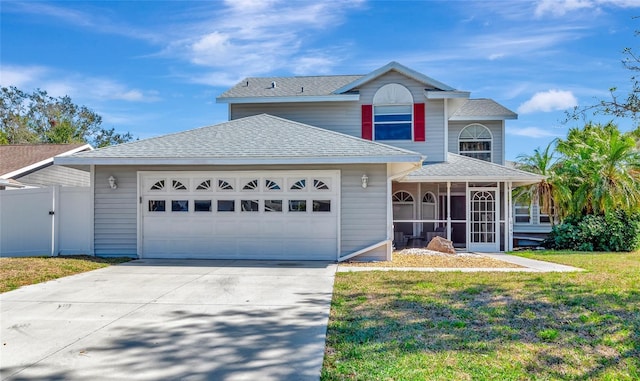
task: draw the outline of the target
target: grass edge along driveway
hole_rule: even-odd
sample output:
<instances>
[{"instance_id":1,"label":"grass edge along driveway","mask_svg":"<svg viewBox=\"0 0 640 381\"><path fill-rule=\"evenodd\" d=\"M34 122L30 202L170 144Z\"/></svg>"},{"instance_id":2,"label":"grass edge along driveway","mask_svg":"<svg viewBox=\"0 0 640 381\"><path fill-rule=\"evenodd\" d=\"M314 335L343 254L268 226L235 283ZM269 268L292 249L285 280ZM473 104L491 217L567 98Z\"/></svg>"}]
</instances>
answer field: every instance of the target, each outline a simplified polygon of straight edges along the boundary
<instances>
[{"instance_id":1,"label":"grass edge along driveway","mask_svg":"<svg viewBox=\"0 0 640 381\"><path fill-rule=\"evenodd\" d=\"M335 283L322 376L323 380L554 380L640 380L640 253L601 253L525 252L518 255L584 268L587 272L569 273L455 273L391 272L337 273Z\"/></svg>"},{"instance_id":2,"label":"grass edge along driveway","mask_svg":"<svg viewBox=\"0 0 640 381\"><path fill-rule=\"evenodd\" d=\"M27 285L39 283L108 266L129 261L132 258L106 258L83 255L76 255L72 256L42 257L4 257L0 258L0 293L7 292L18 288Z\"/></svg>"}]
</instances>

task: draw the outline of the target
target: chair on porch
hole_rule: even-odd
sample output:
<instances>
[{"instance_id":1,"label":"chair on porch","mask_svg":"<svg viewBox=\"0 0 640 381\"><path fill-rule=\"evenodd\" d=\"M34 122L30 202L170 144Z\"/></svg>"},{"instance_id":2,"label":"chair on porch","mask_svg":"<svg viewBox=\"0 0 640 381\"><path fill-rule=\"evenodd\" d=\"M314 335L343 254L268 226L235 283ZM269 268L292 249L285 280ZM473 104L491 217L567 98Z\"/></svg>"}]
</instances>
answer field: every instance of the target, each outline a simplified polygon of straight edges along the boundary
<instances>
[{"instance_id":1,"label":"chair on porch","mask_svg":"<svg viewBox=\"0 0 640 381\"><path fill-rule=\"evenodd\" d=\"M407 246L408 242L408 236L405 235L404 232L400 231L394 231L394 236L393 245L395 249L403 249Z\"/></svg>"},{"instance_id":2,"label":"chair on porch","mask_svg":"<svg viewBox=\"0 0 640 381\"><path fill-rule=\"evenodd\" d=\"M446 238L447 235L446 230L446 226L439 226L441 227L437 227L434 231L430 232L424 232L424 239L426 244L428 244L434 237L438 236L444 238ZM453 227L451 230L452 234L453 232Z\"/></svg>"}]
</instances>

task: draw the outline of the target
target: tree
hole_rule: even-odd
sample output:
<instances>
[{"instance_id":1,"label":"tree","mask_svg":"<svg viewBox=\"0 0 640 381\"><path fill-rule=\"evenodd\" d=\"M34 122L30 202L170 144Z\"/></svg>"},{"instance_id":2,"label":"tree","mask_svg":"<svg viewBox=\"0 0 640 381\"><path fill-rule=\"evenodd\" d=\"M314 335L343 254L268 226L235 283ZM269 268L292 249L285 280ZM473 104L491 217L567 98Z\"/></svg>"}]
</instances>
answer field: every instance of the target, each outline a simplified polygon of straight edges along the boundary
<instances>
[{"instance_id":1,"label":"tree","mask_svg":"<svg viewBox=\"0 0 640 381\"><path fill-rule=\"evenodd\" d=\"M98 147L131 141L133 136L129 133L121 134L115 133L114 129L109 130L101 128L102 117L85 106L79 106L73 103L69 96L55 98L48 95L46 91L38 89L31 93L27 93L15 87L2 87L0 94L0 144L43 143L63 143L86 142Z\"/></svg>"},{"instance_id":2,"label":"tree","mask_svg":"<svg viewBox=\"0 0 640 381\"><path fill-rule=\"evenodd\" d=\"M574 128L570 129L567 138L559 140L556 147L561 156L554 169L555 175L554 184L556 188L556 195L561 194L558 200L565 211L565 215L579 216L595 214L604 215L614 210L631 211L638 211L640 207L640 152L637 148L639 130L623 133L612 123L602 125L589 123L582 129Z\"/></svg>"},{"instance_id":3,"label":"tree","mask_svg":"<svg viewBox=\"0 0 640 381\"><path fill-rule=\"evenodd\" d=\"M541 213L549 215L551 222L555 222L555 213L557 209L554 208L555 200L554 193L558 192L554 185L555 151L554 147L556 139L548 144L545 150L535 149L533 155L518 155L516 164L517 168L526 171L544 176L540 182L527 186L521 187L516 190L515 197L519 201L527 203L535 203L541 206Z\"/></svg>"},{"instance_id":4,"label":"tree","mask_svg":"<svg viewBox=\"0 0 640 381\"><path fill-rule=\"evenodd\" d=\"M624 67L632 72L630 79L631 87L628 94L622 96L616 86L609 89L610 95L610 99L600 100L594 105L582 106L576 106L572 110L567 112L567 120L588 120L587 115L592 114L596 115L599 114L609 115L618 118L630 118L636 122L640 122L640 78L636 73L640 73L640 57L632 48L628 47L622 51L624 58L621 60ZM640 35L638 30L634 32L636 36Z\"/></svg>"}]
</instances>

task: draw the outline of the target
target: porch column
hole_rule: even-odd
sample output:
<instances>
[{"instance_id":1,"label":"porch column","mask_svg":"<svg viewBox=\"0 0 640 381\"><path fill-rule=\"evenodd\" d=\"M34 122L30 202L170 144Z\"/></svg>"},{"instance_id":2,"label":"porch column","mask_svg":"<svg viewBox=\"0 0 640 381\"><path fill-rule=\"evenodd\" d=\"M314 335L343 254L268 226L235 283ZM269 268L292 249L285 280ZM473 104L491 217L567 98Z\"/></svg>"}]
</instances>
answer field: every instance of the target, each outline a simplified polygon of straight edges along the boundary
<instances>
[{"instance_id":1,"label":"porch column","mask_svg":"<svg viewBox=\"0 0 640 381\"><path fill-rule=\"evenodd\" d=\"M448 240L452 240L451 233L451 199L450 195L451 183L450 181L447 181L447 231L447 238Z\"/></svg>"}]
</instances>

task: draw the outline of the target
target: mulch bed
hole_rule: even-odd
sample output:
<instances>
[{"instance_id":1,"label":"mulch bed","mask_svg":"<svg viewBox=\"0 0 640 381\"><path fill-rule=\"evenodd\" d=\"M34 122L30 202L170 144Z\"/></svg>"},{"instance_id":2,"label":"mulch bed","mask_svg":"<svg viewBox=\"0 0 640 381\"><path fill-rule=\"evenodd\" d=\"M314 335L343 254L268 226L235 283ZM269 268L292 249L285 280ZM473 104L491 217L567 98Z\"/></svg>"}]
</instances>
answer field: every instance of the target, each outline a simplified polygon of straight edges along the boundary
<instances>
[{"instance_id":1,"label":"mulch bed","mask_svg":"<svg viewBox=\"0 0 640 381\"><path fill-rule=\"evenodd\" d=\"M342 266L367 267L399 267L434 268L522 268L522 266L498 260L477 254L467 253L459 253L455 255L447 254L425 249L406 249L393 252L393 261L362 262L350 261L339 264Z\"/></svg>"}]
</instances>

